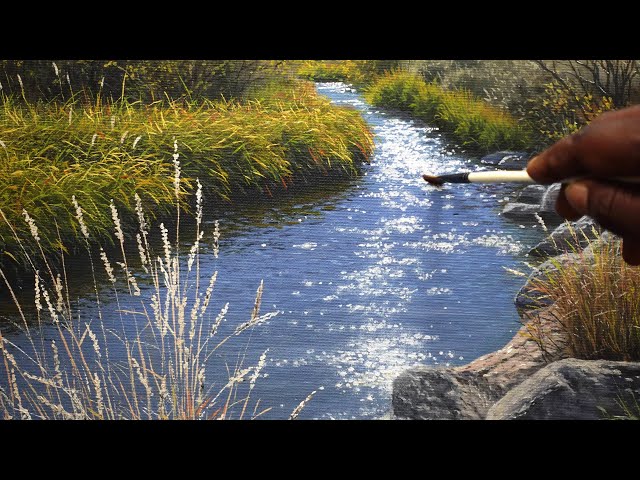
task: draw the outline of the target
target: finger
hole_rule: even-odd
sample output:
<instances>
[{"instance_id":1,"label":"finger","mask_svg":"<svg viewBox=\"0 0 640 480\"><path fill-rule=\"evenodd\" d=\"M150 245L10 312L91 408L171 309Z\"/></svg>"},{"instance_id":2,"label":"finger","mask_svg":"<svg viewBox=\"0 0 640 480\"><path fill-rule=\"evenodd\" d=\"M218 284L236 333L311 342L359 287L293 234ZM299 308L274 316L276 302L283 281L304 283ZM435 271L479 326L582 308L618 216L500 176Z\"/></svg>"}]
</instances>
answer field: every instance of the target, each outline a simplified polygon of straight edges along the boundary
<instances>
[{"instance_id":1,"label":"finger","mask_svg":"<svg viewBox=\"0 0 640 480\"><path fill-rule=\"evenodd\" d=\"M640 171L640 105L607 113L600 116L578 132L561 140L531 160L527 167L527 171L532 178L540 183L551 183L573 177L585 175L603 178L618 176L638 175Z\"/></svg>"},{"instance_id":2,"label":"finger","mask_svg":"<svg viewBox=\"0 0 640 480\"><path fill-rule=\"evenodd\" d=\"M640 191L631 187L591 180L584 180L569 184L564 193L569 205L579 214L591 216L604 228L624 237L640 238Z\"/></svg>"},{"instance_id":3,"label":"finger","mask_svg":"<svg viewBox=\"0 0 640 480\"><path fill-rule=\"evenodd\" d=\"M623 239L622 254L624 261L630 265L640 265L640 240L633 238L628 237Z\"/></svg>"},{"instance_id":4,"label":"finger","mask_svg":"<svg viewBox=\"0 0 640 480\"><path fill-rule=\"evenodd\" d=\"M567 185L563 184L560 191L556 201L555 208L558 214L564 218L568 220L573 221L578 219L582 217L583 215L575 210L567 200L566 197L565 192Z\"/></svg>"}]
</instances>

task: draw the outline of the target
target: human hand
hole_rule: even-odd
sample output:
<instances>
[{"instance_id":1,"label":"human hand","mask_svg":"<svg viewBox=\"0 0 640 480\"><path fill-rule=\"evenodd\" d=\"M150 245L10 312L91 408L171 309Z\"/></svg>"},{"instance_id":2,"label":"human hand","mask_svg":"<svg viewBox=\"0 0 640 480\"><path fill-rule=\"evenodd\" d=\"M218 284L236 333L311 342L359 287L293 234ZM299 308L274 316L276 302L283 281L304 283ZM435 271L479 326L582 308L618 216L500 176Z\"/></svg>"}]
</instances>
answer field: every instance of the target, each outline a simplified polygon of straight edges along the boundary
<instances>
[{"instance_id":1,"label":"human hand","mask_svg":"<svg viewBox=\"0 0 640 480\"><path fill-rule=\"evenodd\" d=\"M640 177L640 105L602 114L581 130L561 140L531 160L527 167L528 174L539 183L547 184L562 181L574 177L587 177L562 186L555 208L560 215L569 220L575 220L584 215L590 216L602 226L623 238L623 258L630 265L640 265L640 186L621 183L604 179L615 177Z\"/></svg>"}]
</instances>

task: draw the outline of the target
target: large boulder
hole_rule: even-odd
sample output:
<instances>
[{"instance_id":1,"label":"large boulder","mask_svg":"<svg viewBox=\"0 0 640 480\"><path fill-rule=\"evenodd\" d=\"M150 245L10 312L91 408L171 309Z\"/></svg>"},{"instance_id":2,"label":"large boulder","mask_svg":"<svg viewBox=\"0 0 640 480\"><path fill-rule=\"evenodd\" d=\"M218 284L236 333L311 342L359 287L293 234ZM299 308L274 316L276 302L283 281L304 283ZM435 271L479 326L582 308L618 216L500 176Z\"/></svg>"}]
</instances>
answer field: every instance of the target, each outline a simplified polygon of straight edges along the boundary
<instances>
[{"instance_id":1,"label":"large boulder","mask_svg":"<svg viewBox=\"0 0 640 480\"><path fill-rule=\"evenodd\" d=\"M506 419L549 420L594 420L619 416L625 417L624 406L628 408L636 415L640 414L637 403L640 398L640 362L618 362L602 360L593 361L570 358L551 363L509 391L506 395L490 408L486 418L491 420Z\"/></svg>"},{"instance_id":2,"label":"large boulder","mask_svg":"<svg viewBox=\"0 0 640 480\"><path fill-rule=\"evenodd\" d=\"M525 167L529 157L526 152L508 151L499 151L483 156L480 160L481 163L494 166L499 166L503 169L510 169L508 165L522 164L522 167L514 167L520 169ZM523 159L525 160L518 160Z\"/></svg>"},{"instance_id":3,"label":"large boulder","mask_svg":"<svg viewBox=\"0 0 640 480\"><path fill-rule=\"evenodd\" d=\"M548 188L543 185L534 184L532 185L527 185L526 187L519 191L516 197L516 202L521 203L537 205L541 205L543 196Z\"/></svg>"},{"instance_id":4,"label":"large boulder","mask_svg":"<svg viewBox=\"0 0 640 480\"><path fill-rule=\"evenodd\" d=\"M437 368L424 366L411 368L400 375L393 381L392 406L392 418L401 419L481 419L485 417L490 407L512 388L548 363L564 357L566 339L564 331L558 326L552 307L548 309L541 309L526 315L526 324L522 326L510 342L501 349L487 354L465 365L457 367ZM542 349L531 334L533 328L544 333L544 337L551 340Z\"/></svg>"},{"instance_id":5,"label":"large boulder","mask_svg":"<svg viewBox=\"0 0 640 480\"><path fill-rule=\"evenodd\" d=\"M594 220L585 216L574 222L565 222L553 230L550 235L532 249L529 254L533 256L550 256L581 250L586 247L593 241L599 237L600 229Z\"/></svg>"}]
</instances>

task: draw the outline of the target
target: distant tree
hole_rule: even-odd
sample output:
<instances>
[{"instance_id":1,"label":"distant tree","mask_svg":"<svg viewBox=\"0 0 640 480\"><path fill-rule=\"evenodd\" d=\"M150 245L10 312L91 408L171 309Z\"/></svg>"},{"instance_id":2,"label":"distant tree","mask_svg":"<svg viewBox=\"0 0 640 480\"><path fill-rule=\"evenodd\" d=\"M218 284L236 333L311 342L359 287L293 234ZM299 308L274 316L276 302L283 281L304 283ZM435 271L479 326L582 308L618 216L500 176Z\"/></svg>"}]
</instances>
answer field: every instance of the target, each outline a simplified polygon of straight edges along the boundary
<instances>
[{"instance_id":1,"label":"distant tree","mask_svg":"<svg viewBox=\"0 0 640 480\"><path fill-rule=\"evenodd\" d=\"M588 95L610 98L614 108L620 108L629 105L635 85L634 80L639 74L639 66L637 60L582 60L548 61L538 60L535 62L573 97L583 97Z\"/></svg>"}]
</instances>

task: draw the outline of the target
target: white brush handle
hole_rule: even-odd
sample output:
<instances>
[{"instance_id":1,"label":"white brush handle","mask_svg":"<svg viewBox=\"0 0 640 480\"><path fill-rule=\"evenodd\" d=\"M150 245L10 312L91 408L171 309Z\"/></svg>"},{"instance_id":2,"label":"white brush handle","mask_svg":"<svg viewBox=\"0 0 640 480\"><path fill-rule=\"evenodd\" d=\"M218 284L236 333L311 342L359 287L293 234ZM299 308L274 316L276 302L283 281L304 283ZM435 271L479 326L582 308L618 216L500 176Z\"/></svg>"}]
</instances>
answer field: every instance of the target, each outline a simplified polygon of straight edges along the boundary
<instances>
[{"instance_id":1,"label":"white brush handle","mask_svg":"<svg viewBox=\"0 0 640 480\"><path fill-rule=\"evenodd\" d=\"M537 183L527 174L526 170L516 171L504 171L496 170L494 171L490 171L470 172L468 175L468 181L471 183L528 183L532 184Z\"/></svg>"},{"instance_id":2,"label":"white brush handle","mask_svg":"<svg viewBox=\"0 0 640 480\"><path fill-rule=\"evenodd\" d=\"M508 171L502 170L497 170L493 171L469 172L468 177L469 183L522 183L533 184L537 183L531 178L525 170ZM607 179L609 180L632 184L640 184L640 177L612 177ZM569 183L586 178L584 177L575 177L573 178L563 180L563 183Z\"/></svg>"}]
</instances>

